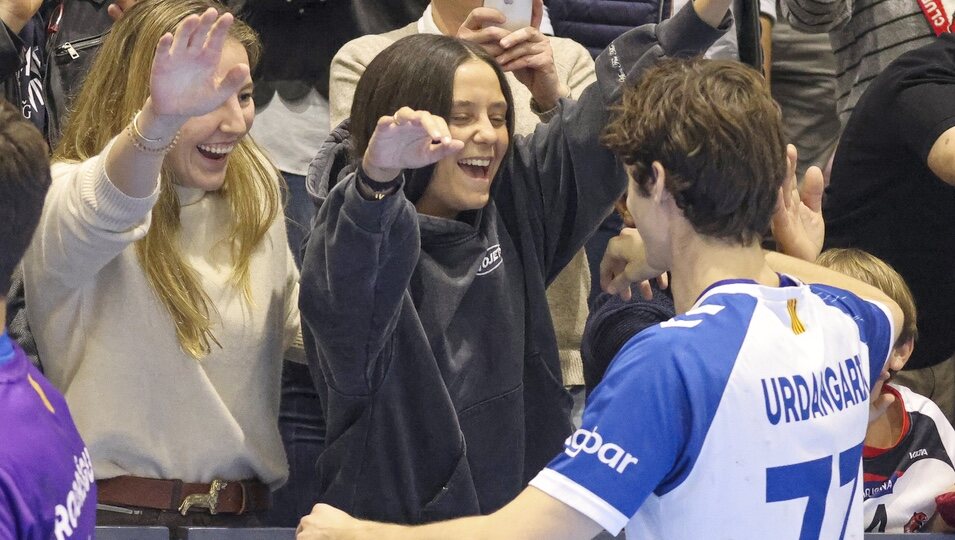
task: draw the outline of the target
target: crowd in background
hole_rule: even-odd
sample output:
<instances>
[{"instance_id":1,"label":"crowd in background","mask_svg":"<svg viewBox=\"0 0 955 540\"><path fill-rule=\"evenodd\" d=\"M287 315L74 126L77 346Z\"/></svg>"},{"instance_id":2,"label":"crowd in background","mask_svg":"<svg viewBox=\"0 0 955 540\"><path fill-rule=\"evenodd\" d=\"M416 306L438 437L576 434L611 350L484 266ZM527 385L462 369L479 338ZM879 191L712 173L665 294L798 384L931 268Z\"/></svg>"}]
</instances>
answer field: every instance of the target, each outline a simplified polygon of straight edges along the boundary
<instances>
[{"instance_id":1,"label":"crowd in background","mask_svg":"<svg viewBox=\"0 0 955 540\"><path fill-rule=\"evenodd\" d=\"M779 108L781 137L799 153L767 141L766 174L801 182L790 216L810 233L797 243L776 198L746 203L776 212L755 242L845 274L880 290L901 316L882 368L872 371L862 458L866 532L955 531L955 196L955 40L934 14L916 0L760 0L755 21L736 18L741 2L712 23L681 0L535 0L531 26L512 32L475 0L232 0L0 0L0 66L5 100L0 120L0 207L7 334L0 338L0 537L46 538L103 525L295 526L321 501L362 519L415 524L496 512L532 485L548 487L539 474L586 423L592 395L633 337L688 310L662 278L624 287L607 284L608 267L642 223L622 194L656 172L622 142L607 141L610 110L659 58L697 55L737 63L757 49L759 82L737 82L759 100L764 82ZM723 13L730 0L697 0L696 9ZM879 350L875 333L862 339L867 355ZM730 178L738 165L727 159L717 172ZM713 193L678 202L684 212ZM694 221L697 233L725 237Z\"/></svg>"}]
</instances>

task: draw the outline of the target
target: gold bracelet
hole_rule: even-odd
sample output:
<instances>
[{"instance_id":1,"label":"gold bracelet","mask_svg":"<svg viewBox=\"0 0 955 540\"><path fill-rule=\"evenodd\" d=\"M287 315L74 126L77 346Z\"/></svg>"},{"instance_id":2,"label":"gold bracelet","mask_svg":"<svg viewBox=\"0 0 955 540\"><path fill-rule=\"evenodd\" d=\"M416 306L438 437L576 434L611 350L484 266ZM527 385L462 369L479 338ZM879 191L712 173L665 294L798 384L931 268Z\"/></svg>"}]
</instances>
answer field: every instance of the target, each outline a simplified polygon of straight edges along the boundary
<instances>
[{"instance_id":1,"label":"gold bracelet","mask_svg":"<svg viewBox=\"0 0 955 540\"><path fill-rule=\"evenodd\" d=\"M134 147L139 151L152 154L164 154L173 149L179 141L181 132L177 130L175 135L170 142L160 147L150 146L164 142L162 138L152 139L145 137L139 130L137 123L141 110L135 113L126 130Z\"/></svg>"}]
</instances>

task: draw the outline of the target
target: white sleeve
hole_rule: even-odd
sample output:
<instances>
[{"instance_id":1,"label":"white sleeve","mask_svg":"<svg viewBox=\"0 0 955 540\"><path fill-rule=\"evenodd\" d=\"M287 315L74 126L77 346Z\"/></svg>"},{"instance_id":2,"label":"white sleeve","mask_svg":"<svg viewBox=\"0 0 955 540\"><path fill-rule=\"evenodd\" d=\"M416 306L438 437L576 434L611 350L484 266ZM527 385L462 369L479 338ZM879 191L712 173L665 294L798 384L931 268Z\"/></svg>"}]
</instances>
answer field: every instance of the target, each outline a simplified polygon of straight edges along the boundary
<instances>
[{"instance_id":1,"label":"white sleeve","mask_svg":"<svg viewBox=\"0 0 955 540\"><path fill-rule=\"evenodd\" d=\"M158 181L156 191L144 199L129 197L112 184L105 171L105 159L112 142L100 154L80 163L57 163L52 168L52 183L46 198L41 218L31 247L32 255L24 260L25 273L35 275L40 271L69 287L76 287L95 276L102 268L133 242L144 237L149 228L151 211L159 196Z\"/></svg>"}]
</instances>

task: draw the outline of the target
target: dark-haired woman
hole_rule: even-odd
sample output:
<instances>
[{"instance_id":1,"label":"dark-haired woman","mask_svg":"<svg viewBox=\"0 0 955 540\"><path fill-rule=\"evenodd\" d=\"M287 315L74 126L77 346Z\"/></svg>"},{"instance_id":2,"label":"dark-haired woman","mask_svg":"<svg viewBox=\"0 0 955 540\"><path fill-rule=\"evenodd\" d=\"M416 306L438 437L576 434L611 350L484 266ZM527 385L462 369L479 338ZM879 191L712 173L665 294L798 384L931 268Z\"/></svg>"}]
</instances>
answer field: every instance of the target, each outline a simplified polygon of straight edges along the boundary
<instances>
[{"instance_id":1,"label":"dark-haired woman","mask_svg":"<svg viewBox=\"0 0 955 540\"><path fill-rule=\"evenodd\" d=\"M321 150L309 173L310 188L321 202L304 260L300 304L305 328L313 338L306 343L327 421L327 446L319 461L321 499L359 517L409 524L494 511L504 505L559 451L571 428L566 416L571 402L561 385L557 349L544 288L582 245L624 187L625 174L610 152L599 145L599 135L620 83L664 55L691 54L705 49L720 34L715 28L725 13L708 0L701 0L666 23L628 33L598 61L598 81L574 104L561 101L551 55L535 29L527 28L505 37L496 58L474 45L443 36L419 35L402 39L378 55L358 83L349 134L347 124L340 126ZM498 63L514 68L541 110L554 109L554 117L529 137L514 139L512 98Z\"/></svg>"}]
</instances>

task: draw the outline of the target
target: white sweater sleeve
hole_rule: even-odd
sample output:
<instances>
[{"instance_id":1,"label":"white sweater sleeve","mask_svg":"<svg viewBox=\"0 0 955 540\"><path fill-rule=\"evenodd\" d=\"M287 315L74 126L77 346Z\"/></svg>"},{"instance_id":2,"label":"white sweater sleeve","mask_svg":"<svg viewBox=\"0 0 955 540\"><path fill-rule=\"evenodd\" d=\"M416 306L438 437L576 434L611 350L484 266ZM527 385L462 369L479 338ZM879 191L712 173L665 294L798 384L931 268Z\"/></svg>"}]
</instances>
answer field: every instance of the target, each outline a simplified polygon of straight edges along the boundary
<instances>
[{"instance_id":1,"label":"white sweater sleeve","mask_svg":"<svg viewBox=\"0 0 955 540\"><path fill-rule=\"evenodd\" d=\"M25 267L27 274L41 272L71 288L78 287L93 277L131 243L144 237L149 228L151 211L159 196L158 181L156 192L145 198L133 198L126 195L113 185L107 176L104 165L111 142L99 155L80 163L55 163L52 168L52 183L47 196L40 223L34 237L32 249L34 253L27 261L37 266L31 270Z\"/></svg>"}]
</instances>

